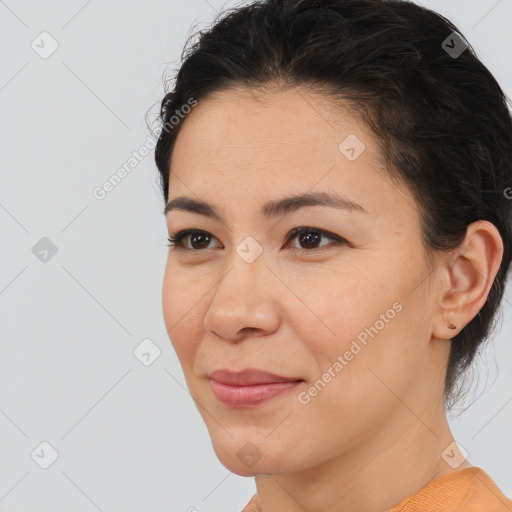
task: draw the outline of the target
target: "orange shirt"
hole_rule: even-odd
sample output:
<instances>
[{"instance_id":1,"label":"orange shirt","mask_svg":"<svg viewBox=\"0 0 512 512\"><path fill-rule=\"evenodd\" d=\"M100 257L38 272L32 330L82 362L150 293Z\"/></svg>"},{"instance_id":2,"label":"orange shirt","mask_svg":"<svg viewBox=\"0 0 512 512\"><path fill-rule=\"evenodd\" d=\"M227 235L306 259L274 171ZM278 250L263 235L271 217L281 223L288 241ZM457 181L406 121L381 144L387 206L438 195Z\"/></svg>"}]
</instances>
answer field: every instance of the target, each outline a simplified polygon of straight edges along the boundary
<instances>
[{"instance_id":1,"label":"orange shirt","mask_svg":"<svg viewBox=\"0 0 512 512\"><path fill-rule=\"evenodd\" d=\"M480 468L475 466L456 471L434 480L422 489L402 501L387 512L512 512L512 501L505 496L486 472ZM259 512L259 495L255 494L242 512Z\"/></svg>"}]
</instances>

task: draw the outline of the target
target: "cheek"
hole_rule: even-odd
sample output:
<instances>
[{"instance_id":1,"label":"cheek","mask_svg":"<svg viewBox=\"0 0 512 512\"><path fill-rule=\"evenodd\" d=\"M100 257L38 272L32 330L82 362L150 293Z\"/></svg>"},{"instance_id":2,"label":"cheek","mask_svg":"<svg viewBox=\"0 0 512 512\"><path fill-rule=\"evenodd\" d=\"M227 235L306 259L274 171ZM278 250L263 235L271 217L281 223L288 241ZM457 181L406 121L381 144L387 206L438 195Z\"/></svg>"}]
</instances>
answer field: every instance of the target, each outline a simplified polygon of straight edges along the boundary
<instances>
[{"instance_id":1,"label":"cheek","mask_svg":"<svg viewBox=\"0 0 512 512\"><path fill-rule=\"evenodd\" d=\"M405 341L403 330L406 323L402 304L393 301L395 294L377 296L360 287L357 291L342 293L329 288L325 294L320 293L311 295L306 303L327 324L329 328L306 311L301 329L307 330L307 334L302 338L315 362L315 366L310 365L307 386L304 390L307 395L302 395L299 408L306 423L321 424L318 428L334 438L339 435L339 425L343 425L344 435L342 442L354 442L377 425L381 425L383 420L396 405L394 395L388 387L402 394L405 383L410 382L415 366L409 364L407 352L400 347Z\"/></svg>"},{"instance_id":2,"label":"cheek","mask_svg":"<svg viewBox=\"0 0 512 512\"><path fill-rule=\"evenodd\" d=\"M361 379L371 377L369 369L388 374L391 367L403 367L409 351L404 349L404 344L408 344L408 333L404 330L410 322L411 309L409 304L403 304L403 294L398 287L396 279L388 279L391 273L375 272L361 272L345 272L334 277L331 273L316 281L316 285L312 287L307 278L301 281L300 287L296 287L296 295L305 297L304 303L297 301L294 311L293 325L297 332L298 338L303 340L316 363L316 368L311 370L311 377L318 378L318 373L329 369L338 376L332 380L337 382L330 387L359 385Z\"/></svg>"},{"instance_id":3,"label":"cheek","mask_svg":"<svg viewBox=\"0 0 512 512\"><path fill-rule=\"evenodd\" d=\"M176 330L180 330L189 327L193 327L197 322L197 313L206 299L205 295L212 286L211 278L201 276L197 270L195 272L193 267L187 268L179 265L172 256L169 256L166 267L163 281L162 292L163 313L168 328L172 327L170 334ZM190 318L196 318L193 323Z\"/></svg>"},{"instance_id":4,"label":"cheek","mask_svg":"<svg viewBox=\"0 0 512 512\"><path fill-rule=\"evenodd\" d=\"M322 272L322 275L302 276L293 287L298 299L293 307L294 321L306 338L325 348L329 352L343 350L345 344L347 344L368 326L372 324L379 318L379 314L384 312L391 306L393 301L387 298L384 292L376 293L376 290L386 290L386 284L379 284L378 276L372 275L361 269L354 269L350 271L345 268L342 272Z\"/></svg>"},{"instance_id":5,"label":"cheek","mask_svg":"<svg viewBox=\"0 0 512 512\"><path fill-rule=\"evenodd\" d=\"M317 312L335 333L333 334L319 322L314 321L318 330L315 337L313 329L308 335L308 347L319 369L311 371L308 385L311 390L308 418L325 424L326 430L332 425L350 425L347 431L348 437L356 439L358 435L357 428L366 429L388 415L399 403L395 395L406 398L412 389L414 380L423 373L422 366L427 357L420 336L415 330L420 330L423 323L419 304L406 297L389 282L387 288L382 284L382 293L376 293L374 288L360 286L351 293L339 293L330 288L326 294L313 294L308 305ZM324 414L329 409L329 415Z\"/></svg>"},{"instance_id":6,"label":"cheek","mask_svg":"<svg viewBox=\"0 0 512 512\"><path fill-rule=\"evenodd\" d=\"M209 287L198 286L196 280L190 278L182 271L178 271L172 264L168 262L163 280L162 297L163 314L168 336L177 355L184 369L191 368L203 331L204 307L205 294Z\"/></svg>"}]
</instances>

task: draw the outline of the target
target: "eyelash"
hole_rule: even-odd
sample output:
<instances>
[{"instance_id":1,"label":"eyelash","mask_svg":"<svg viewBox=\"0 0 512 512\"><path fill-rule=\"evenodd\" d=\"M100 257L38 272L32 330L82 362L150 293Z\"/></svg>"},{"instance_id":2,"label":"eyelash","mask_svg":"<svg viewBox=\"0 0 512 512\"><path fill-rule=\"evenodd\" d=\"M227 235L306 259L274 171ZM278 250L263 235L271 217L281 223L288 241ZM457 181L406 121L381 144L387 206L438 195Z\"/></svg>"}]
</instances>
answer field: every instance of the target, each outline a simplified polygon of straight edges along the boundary
<instances>
[{"instance_id":1,"label":"eyelash","mask_svg":"<svg viewBox=\"0 0 512 512\"><path fill-rule=\"evenodd\" d=\"M188 236L195 234L204 234L208 236L214 236L205 231L192 229L187 229L177 233L174 237L167 237L169 249L188 251L198 253L209 249L191 249L183 246L183 240ZM313 232L325 237L339 244L346 245L351 245L348 241L338 236L324 230L318 228L306 227L300 227L298 228L294 228L287 236L285 242L287 243L302 233L309 233ZM326 244L326 245L310 249L292 248L297 251L298 251L302 254L310 253L322 249L331 244Z\"/></svg>"}]
</instances>

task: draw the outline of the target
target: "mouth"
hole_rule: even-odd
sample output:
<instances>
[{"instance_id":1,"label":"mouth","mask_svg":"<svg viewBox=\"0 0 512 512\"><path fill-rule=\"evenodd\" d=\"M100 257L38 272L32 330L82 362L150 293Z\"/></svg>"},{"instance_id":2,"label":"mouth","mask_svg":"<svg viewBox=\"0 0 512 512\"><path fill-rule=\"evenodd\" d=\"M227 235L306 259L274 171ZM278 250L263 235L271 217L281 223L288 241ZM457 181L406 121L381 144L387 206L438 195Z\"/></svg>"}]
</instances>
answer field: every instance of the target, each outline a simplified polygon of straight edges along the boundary
<instances>
[{"instance_id":1,"label":"mouth","mask_svg":"<svg viewBox=\"0 0 512 512\"><path fill-rule=\"evenodd\" d=\"M208 375L211 388L214 394L219 401L230 408L238 408L253 407L261 404L288 391L304 381L295 377L286 377L255 369L249 369L238 372L225 369L220 369L214 371Z\"/></svg>"}]
</instances>

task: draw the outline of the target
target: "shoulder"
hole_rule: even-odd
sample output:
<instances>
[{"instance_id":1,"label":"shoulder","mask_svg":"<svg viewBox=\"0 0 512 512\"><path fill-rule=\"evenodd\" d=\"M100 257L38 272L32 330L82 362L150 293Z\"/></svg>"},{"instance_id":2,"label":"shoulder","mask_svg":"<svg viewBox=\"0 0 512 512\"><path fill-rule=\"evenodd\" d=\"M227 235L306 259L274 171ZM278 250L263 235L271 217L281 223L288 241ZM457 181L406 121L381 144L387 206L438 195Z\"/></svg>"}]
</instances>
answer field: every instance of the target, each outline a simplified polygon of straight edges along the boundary
<instances>
[{"instance_id":1,"label":"shoulder","mask_svg":"<svg viewBox=\"0 0 512 512\"><path fill-rule=\"evenodd\" d=\"M471 467L456 471L435 480L419 491L392 508L387 512L424 512L428 510L441 510L463 512L512 512L512 501L504 495L491 478L484 470L478 467Z\"/></svg>"}]
</instances>

